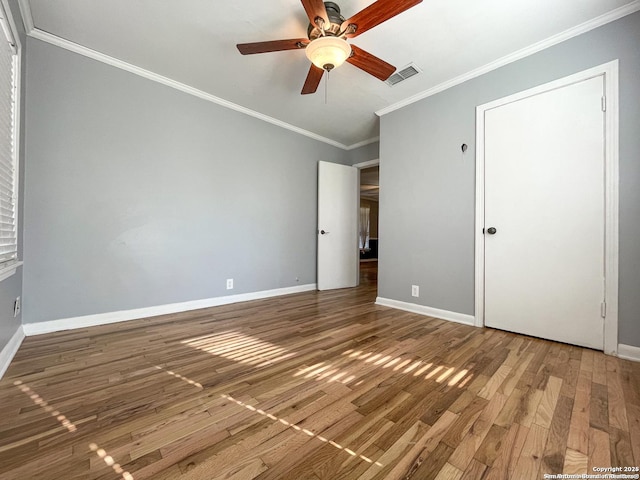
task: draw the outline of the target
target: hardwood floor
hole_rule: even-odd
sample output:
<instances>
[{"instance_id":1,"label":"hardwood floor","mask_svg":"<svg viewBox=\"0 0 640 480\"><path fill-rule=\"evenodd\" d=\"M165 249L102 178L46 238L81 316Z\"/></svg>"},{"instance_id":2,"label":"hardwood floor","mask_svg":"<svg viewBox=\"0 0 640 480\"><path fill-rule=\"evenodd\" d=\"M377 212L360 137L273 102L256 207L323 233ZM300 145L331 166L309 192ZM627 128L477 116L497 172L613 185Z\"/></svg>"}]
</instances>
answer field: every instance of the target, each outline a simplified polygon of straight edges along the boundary
<instances>
[{"instance_id":1,"label":"hardwood floor","mask_svg":"<svg viewBox=\"0 0 640 480\"><path fill-rule=\"evenodd\" d=\"M364 285L356 289L306 293L173 315L26 338L0 385L0 479L259 479L541 479L545 473L593 473L593 467L640 465L640 365L585 349L489 329L479 329L374 305L376 272L371 265L362 275Z\"/></svg>"}]
</instances>

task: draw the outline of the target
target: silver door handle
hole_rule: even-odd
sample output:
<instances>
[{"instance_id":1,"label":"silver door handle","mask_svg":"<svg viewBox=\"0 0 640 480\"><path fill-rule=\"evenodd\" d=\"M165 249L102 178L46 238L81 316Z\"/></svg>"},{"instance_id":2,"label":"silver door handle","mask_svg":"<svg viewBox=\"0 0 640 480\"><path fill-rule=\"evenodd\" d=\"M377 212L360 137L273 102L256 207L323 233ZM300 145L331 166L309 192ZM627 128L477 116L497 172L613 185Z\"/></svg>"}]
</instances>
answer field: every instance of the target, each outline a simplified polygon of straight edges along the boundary
<instances>
[{"instance_id":1,"label":"silver door handle","mask_svg":"<svg viewBox=\"0 0 640 480\"><path fill-rule=\"evenodd\" d=\"M330 232L324 230L320 230L320 234L325 235L325 234L329 234Z\"/></svg>"}]
</instances>

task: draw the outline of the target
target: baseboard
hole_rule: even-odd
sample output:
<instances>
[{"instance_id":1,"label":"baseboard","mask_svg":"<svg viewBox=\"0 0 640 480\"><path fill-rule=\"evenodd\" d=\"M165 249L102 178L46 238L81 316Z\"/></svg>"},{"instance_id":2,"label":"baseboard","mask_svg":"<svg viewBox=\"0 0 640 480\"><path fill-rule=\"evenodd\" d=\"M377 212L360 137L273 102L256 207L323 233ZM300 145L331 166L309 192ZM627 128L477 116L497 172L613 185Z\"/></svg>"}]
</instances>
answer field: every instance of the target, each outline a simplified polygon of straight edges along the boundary
<instances>
[{"instance_id":1,"label":"baseboard","mask_svg":"<svg viewBox=\"0 0 640 480\"><path fill-rule=\"evenodd\" d=\"M3 377L6 371L18 350L21 344L25 337L25 334L22 326L19 327L7 344L0 352L0 379Z\"/></svg>"},{"instance_id":2,"label":"baseboard","mask_svg":"<svg viewBox=\"0 0 640 480\"><path fill-rule=\"evenodd\" d=\"M80 328L84 328L156 316L231 304L241 302L316 290L317 284L308 284L298 286L226 296L149 307L69 318L33 323L27 323L23 324L25 336L30 336Z\"/></svg>"},{"instance_id":3,"label":"baseboard","mask_svg":"<svg viewBox=\"0 0 640 480\"><path fill-rule=\"evenodd\" d=\"M640 362L640 347L632 346L623 344L619 344L618 349L617 356L620 358L638 362Z\"/></svg>"},{"instance_id":4,"label":"baseboard","mask_svg":"<svg viewBox=\"0 0 640 480\"><path fill-rule=\"evenodd\" d=\"M434 308L417 304L389 299L381 297L377 297L375 303L379 305L385 306L411 312L441 319L463 324L473 326L475 325L475 319L473 315L463 314Z\"/></svg>"}]
</instances>

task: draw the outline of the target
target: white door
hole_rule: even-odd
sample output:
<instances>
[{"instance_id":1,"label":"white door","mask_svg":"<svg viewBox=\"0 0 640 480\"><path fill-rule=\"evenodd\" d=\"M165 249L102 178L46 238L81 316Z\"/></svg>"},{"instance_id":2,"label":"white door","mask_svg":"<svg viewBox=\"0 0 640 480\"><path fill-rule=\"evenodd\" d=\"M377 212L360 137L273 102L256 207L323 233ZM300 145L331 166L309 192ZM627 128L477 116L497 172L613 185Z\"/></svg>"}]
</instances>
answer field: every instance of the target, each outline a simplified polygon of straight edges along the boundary
<instances>
[{"instance_id":1,"label":"white door","mask_svg":"<svg viewBox=\"0 0 640 480\"><path fill-rule=\"evenodd\" d=\"M356 168L327 162L320 161L318 169L318 236L317 285L319 290L337 289L356 286L358 265L357 236L358 177Z\"/></svg>"},{"instance_id":2,"label":"white door","mask_svg":"<svg viewBox=\"0 0 640 480\"><path fill-rule=\"evenodd\" d=\"M604 89L603 76L594 78L526 98L486 111L485 118L485 325L510 331L603 350L603 321L601 307L604 300L605 204L604 115L601 104Z\"/></svg>"}]
</instances>

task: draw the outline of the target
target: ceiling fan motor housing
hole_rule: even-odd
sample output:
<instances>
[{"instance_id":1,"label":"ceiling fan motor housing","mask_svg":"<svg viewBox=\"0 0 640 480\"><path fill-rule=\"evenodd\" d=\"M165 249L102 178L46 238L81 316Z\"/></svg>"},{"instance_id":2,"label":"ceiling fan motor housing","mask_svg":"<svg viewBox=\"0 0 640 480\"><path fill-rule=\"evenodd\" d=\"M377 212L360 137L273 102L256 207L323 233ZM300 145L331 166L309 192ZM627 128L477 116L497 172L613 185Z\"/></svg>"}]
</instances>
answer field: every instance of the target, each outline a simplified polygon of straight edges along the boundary
<instances>
[{"instance_id":1,"label":"ceiling fan motor housing","mask_svg":"<svg viewBox=\"0 0 640 480\"><path fill-rule=\"evenodd\" d=\"M313 40L323 36L337 36L341 30L341 26L345 19L340 12L340 8L335 2L324 2L326 10L330 23L329 25L324 25L324 32L317 26L310 23L308 29L308 39Z\"/></svg>"}]
</instances>

